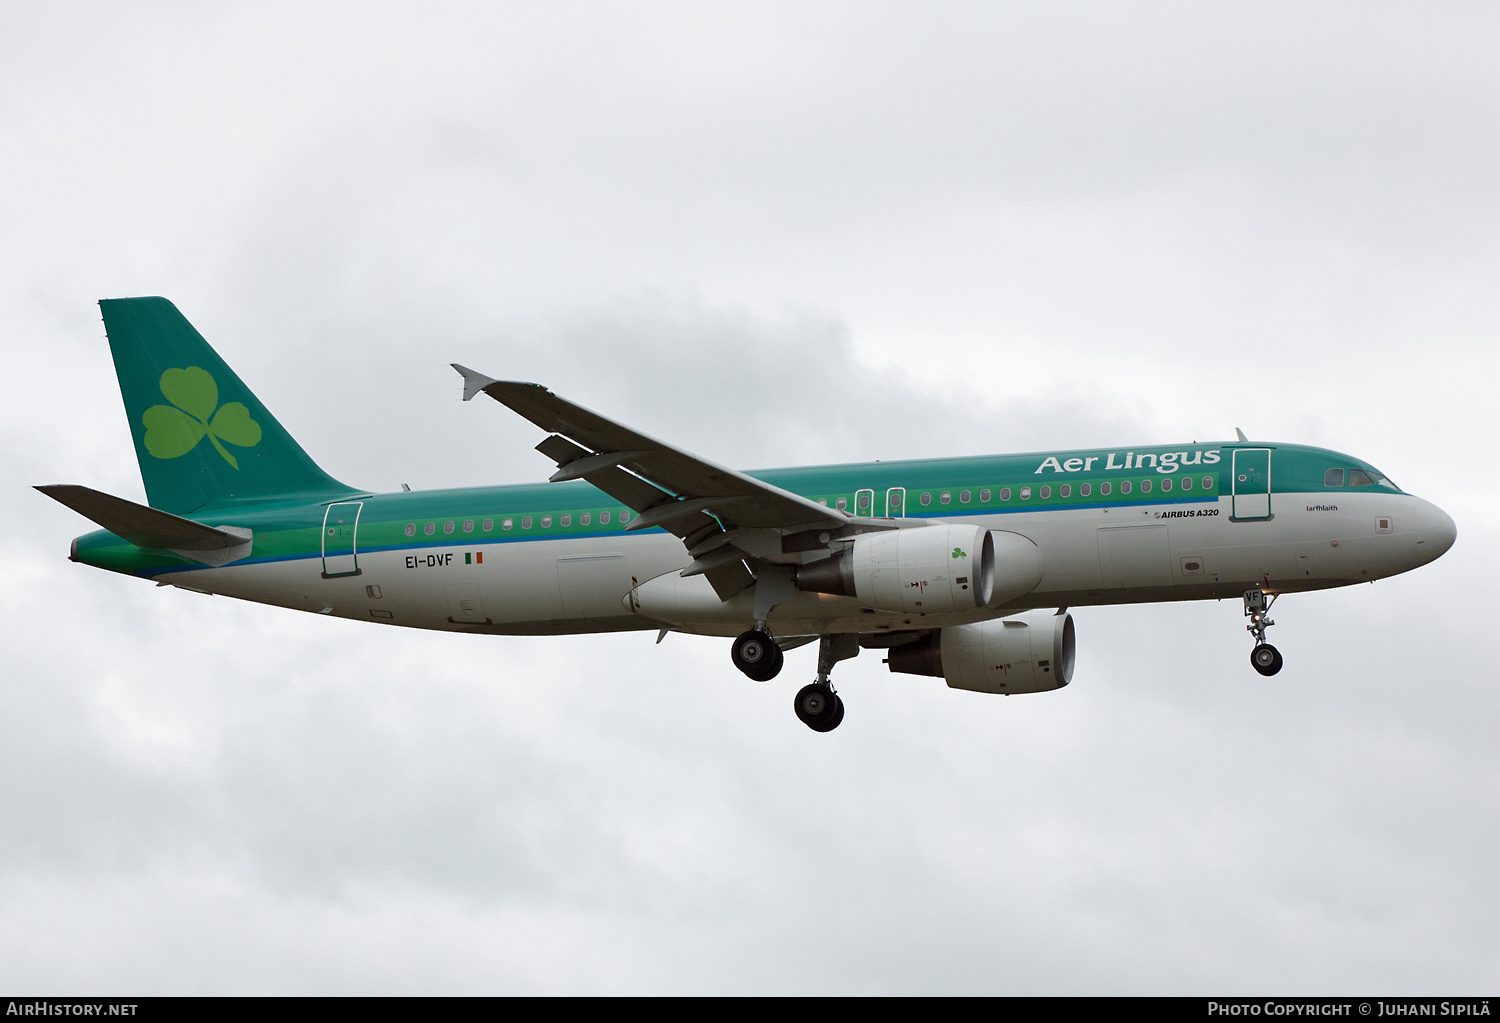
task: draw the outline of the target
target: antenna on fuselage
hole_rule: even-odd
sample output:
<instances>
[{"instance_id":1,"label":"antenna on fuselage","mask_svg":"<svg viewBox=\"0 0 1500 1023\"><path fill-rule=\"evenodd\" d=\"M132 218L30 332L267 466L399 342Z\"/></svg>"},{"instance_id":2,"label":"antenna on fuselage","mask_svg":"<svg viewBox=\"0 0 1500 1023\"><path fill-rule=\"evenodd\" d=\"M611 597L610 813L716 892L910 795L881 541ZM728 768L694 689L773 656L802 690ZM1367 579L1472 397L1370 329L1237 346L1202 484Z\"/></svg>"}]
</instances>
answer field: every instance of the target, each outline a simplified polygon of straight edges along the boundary
<instances>
[{"instance_id":1,"label":"antenna on fuselage","mask_svg":"<svg viewBox=\"0 0 1500 1023\"><path fill-rule=\"evenodd\" d=\"M1236 427L1235 430L1239 441L1248 443L1248 439L1240 428Z\"/></svg>"}]
</instances>

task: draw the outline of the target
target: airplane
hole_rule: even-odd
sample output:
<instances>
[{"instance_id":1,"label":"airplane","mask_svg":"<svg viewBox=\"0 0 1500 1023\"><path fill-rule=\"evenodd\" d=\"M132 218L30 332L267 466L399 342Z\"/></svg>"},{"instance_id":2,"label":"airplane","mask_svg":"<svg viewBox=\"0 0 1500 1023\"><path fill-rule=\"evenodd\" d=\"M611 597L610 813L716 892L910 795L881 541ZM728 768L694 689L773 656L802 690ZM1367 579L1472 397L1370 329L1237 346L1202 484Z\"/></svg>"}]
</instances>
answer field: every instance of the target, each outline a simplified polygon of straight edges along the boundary
<instances>
[{"instance_id":1,"label":"airplane","mask_svg":"<svg viewBox=\"0 0 1500 1023\"><path fill-rule=\"evenodd\" d=\"M548 483L376 494L346 486L321 470L170 301L153 297L102 300L100 306L148 500L147 506L74 484L36 487L103 528L72 540L69 560L167 585L384 625L487 635L555 635L644 630L733 638L730 660L748 678L763 683L779 675L787 649L818 642L817 675L793 699L797 718L818 733L839 727L845 707L830 678L835 664L867 650L883 651L890 672L942 677L950 688L1007 695L1057 690L1072 681L1077 643L1070 607L1229 598L1242 600L1255 671L1274 676L1284 659L1265 639L1278 595L1375 581L1433 562L1455 543L1457 527L1442 509L1401 489L1366 461L1323 448L1281 443L1217 442L735 471L638 432L533 384L495 379L458 364L464 402L484 393L546 432L536 449L557 465Z\"/></svg>"}]
</instances>

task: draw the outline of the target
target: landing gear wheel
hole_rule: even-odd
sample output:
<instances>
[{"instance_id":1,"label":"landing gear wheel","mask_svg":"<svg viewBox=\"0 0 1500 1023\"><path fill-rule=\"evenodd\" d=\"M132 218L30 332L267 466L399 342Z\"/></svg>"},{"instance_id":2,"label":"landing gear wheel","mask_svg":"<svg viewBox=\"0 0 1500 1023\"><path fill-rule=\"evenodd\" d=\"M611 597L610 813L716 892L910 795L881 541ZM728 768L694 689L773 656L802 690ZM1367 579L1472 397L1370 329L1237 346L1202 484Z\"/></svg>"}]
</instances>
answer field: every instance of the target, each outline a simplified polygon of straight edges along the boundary
<instances>
[{"instance_id":1,"label":"landing gear wheel","mask_svg":"<svg viewBox=\"0 0 1500 1023\"><path fill-rule=\"evenodd\" d=\"M1254 647L1250 656L1251 663L1256 670L1264 676L1272 676L1278 673L1283 665L1283 658L1277 649L1269 644L1261 643Z\"/></svg>"},{"instance_id":2,"label":"landing gear wheel","mask_svg":"<svg viewBox=\"0 0 1500 1023\"><path fill-rule=\"evenodd\" d=\"M757 629L752 629L742 634L735 640L731 650L732 661L740 671L753 680L761 682L769 681L779 673L784 662L784 656L779 647L768 633Z\"/></svg>"},{"instance_id":3,"label":"landing gear wheel","mask_svg":"<svg viewBox=\"0 0 1500 1023\"><path fill-rule=\"evenodd\" d=\"M842 721L844 710L842 701L833 691L831 687L822 683L814 683L804 687L798 692L794 701L794 709L799 719L815 731L822 732L830 731Z\"/></svg>"},{"instance_id":4,"label":"landing gear wheel","mask_svg":"<svg viewBox=\"0 0 1500 1023\"><path fill-rule=\"evenodd\" d=\"M822 730L826 732L831 731L838 727L844 717L845 706L840 696L835 695L835 711L832 718Z\"/></svg>"}]
</instances>

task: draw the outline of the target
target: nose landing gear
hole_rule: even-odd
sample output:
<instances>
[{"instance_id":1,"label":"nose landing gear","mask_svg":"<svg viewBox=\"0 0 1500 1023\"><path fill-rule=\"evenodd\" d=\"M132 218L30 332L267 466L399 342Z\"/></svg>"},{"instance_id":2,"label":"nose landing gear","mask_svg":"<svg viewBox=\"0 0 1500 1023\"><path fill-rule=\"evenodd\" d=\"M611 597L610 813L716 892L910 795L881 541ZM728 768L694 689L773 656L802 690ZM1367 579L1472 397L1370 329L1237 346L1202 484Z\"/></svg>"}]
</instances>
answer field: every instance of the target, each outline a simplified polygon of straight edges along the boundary
<instances>
[{"instance_id":1,"label":"nose landing gear","mask_svg":"<svg viewBox=\"0 0 1500 1023\"><path fill-rule=\"evenodd\" d=\"M1244 613L1251 621L1245 628L1252 634L1256 644L1252 650L1250 660L1256 671L1267 677L1274 675L1280 671L1283 665L1283 658L1277 649L1266 642L1265 634L1267 628L1275 624L1267 615L1277 595L1273 594L1268 597L1261 589L1250 589L1243 594Z\"/></svg>"}]
</instances>

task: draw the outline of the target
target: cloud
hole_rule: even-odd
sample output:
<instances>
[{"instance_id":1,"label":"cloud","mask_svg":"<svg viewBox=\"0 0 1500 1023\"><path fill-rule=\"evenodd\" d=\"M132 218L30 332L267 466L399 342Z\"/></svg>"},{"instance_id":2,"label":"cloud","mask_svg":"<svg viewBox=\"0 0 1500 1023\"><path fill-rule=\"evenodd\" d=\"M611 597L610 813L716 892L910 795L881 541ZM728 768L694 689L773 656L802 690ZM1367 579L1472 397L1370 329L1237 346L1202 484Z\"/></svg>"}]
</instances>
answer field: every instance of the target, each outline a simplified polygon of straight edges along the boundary
<instances>
[{"instance_id":1,"label":"cloud","mask_svg":"<svg viewBox=\"0 0 1500 1023\"><path fill-rule=\"evenodd\" d=\"M1487 991L1495 982L1491 656L1483 617L1498 549L1484 458L1496 322L1493 170L1493 15L1480 8L1092 8L825 6L728 9L449 6L416 11L281 8L6 11L0 46L0 169L0 317L9 372L0 379L0 555L7 565L0 698L0 979L36 990L177 992L926 992ZM1289 666L1271 681L1250 672L1236 604L1079 608L1080 670L1068 690L1014 701L946 690L938 680L890 675L871 650L837 671L849 717L827 737L798 726L787 705L813 654L797 650L777 682L757 687L733 671L722 642L682 637L481 638L386 630L151 586L66 563L66 542L85 525L28 486L71 481L142 497L94 299L125 294L169 295L324 467L361 487L474 485L543 479L537 430L492 402L461 403L452 361L527 380L719 461L745 467L1221 437L1234 431L1355 451L1458 518L1459 546L1434 566L1377 585L1285 598L1274 634Z\"/></svg>"}]
</instances>

